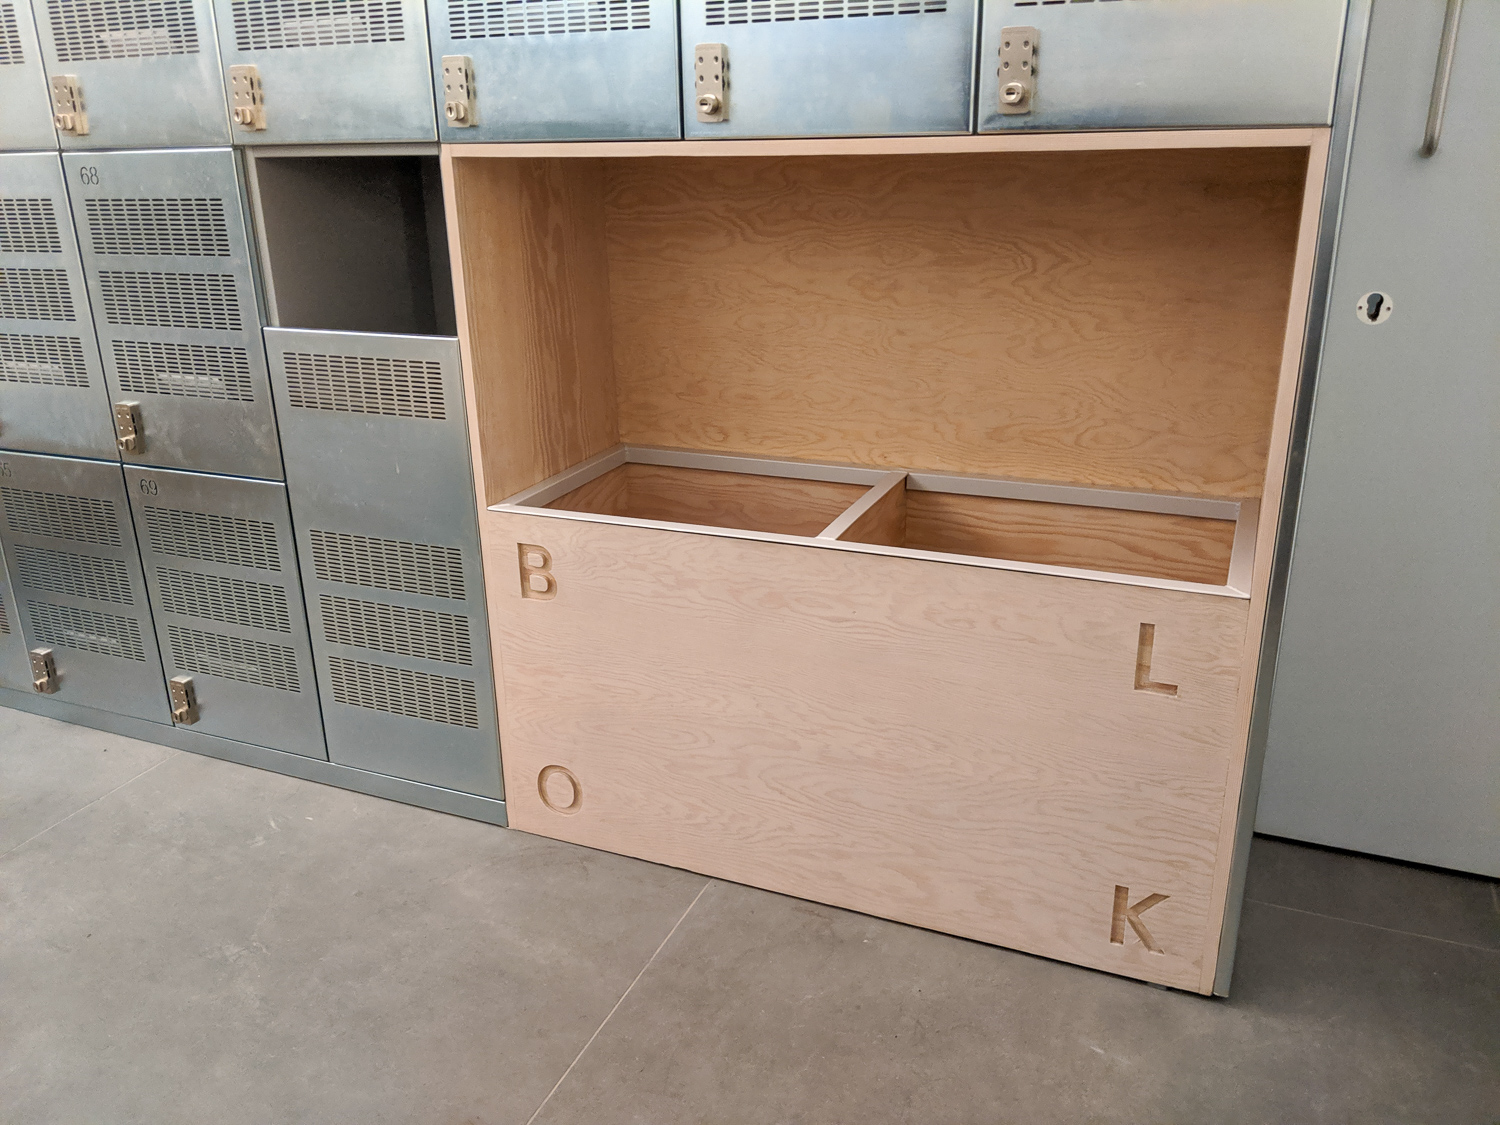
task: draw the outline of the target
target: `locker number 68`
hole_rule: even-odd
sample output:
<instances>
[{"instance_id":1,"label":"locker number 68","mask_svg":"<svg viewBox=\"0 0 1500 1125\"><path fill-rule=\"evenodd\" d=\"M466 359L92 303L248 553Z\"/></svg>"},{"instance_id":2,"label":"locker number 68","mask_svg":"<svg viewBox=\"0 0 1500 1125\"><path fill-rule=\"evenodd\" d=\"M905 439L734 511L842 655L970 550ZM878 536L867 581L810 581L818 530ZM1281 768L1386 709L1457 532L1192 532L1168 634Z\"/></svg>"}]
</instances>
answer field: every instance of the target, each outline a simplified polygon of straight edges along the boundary
<instances>
[{"instance_id":1,"label":"locker number 68","mask_svg":"<svg viewBox=\"0 0 1500 1125\"><path fill-rule=\"evenodd\" d=\"M98 171L96 166L82 166L79 170L80 180L83 184L90 185L97 185L99 181Z\"/></svg>"}]
</instances>

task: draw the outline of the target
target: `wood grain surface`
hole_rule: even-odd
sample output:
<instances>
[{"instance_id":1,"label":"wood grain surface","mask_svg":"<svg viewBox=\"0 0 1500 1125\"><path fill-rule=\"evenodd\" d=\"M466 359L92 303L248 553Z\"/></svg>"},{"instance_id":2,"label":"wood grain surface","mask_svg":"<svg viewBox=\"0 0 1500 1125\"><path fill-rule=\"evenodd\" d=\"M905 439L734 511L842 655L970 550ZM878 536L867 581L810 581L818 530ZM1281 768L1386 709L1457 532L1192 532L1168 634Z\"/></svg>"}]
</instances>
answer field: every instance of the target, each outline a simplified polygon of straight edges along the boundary
<instances>
[{"instance_id":1,"label":"wood grain surface","mask_svg":"<svg viewBox=\"0 0 1500 1125\"><path fill-rule=\"evenodd\" d=\"M876 544L894 547L906 547L907 491L903 480L877 499L867 510L860 514L838 538L843 541Z\"/></svg>"}]
</instances>

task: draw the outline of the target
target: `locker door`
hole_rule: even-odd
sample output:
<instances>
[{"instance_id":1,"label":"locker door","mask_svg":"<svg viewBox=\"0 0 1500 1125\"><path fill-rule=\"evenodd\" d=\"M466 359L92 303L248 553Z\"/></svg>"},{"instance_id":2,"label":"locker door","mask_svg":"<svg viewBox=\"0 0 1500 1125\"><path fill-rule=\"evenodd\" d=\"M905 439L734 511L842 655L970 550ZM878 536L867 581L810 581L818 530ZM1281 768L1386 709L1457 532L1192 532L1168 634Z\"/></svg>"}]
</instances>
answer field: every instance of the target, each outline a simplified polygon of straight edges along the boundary
<instances>
[{"instance_id":1,"label":"locker door","mask_svg":"<svg viewBox=\"0 0 1500 1125\"><path fill-rule=\"evenodd\" d=\"M176 720L197 731L318 758L326 756L285 487L281 483L131 467L125 473L168 687L180 676L191 681L194 711Z\"/></svg>"},{"instance_id":2,"label":"locker door","mask_svg":"<svg viewBox=\"0 0 1500 1125\"><path fill-rule=\"evenodd\" d=\"M1330 123L1347 0L1091 0L1087 3L1040 0L983 0L977 115L980 131L1280 125L1325 125ZM1019 57L1001 58L1007 27L1036 29L1038 36L1034 87L1016 104L1002 105L1002 91L1018 78Z\"/></svg>"},{"instance_id":3,"label":"locker door","mask_svg":"<svg viewBox=\"0 0 1500 1125\"><path fill-rule=\"evenodd\" d=\"M55 153L0 154L0 385L0 448L110 459L116 457L114 427L59 156Z\"/></svg>"},{"instance_id":4,"label":"locker door","mask_svg":"<svg viewBox=\"0 0 1500 1125\"><path fill-rule=\"evenodd\" d=\"M27 0L0 0L0 105L5 109L0 115L0 150L57 149L58 143L52 124L51 104L32 13Z\"/></svg>"},{"instance_id":5,"label":"locker door","mask_svg":"<svg viewBox=\"0 0 1500 1125\"><path fill-rule=\"evenodd\" d=\"M572 0L516 0L503 4L476 4L468 0L428 0L440 136L443 141L677 139L681 134L677 84L678 63L677 10L673 0L612 0L608 3L582 4ZM445 111L443 57L459 56L471 59L474 94L469 125L457 128Z\"/></svg>"},{"instance_id":6,"label":"locker door","mask_svg":"<svg viewBox=\"0 0 1500 1125\"><path fill-rule=\"evenodd\" d=\"M0 455L0 539L10 571L22 631L29 650L50 649L56 669L56 697L64 701L158 722L169 722L164 681L119 463L9 453Z\"/></svg>"},{"instance_id":7,"label":"locker door","mask_svg":"<svg viewBox=\"0 0 1500 1125\"><path fill-rule=\"evenodd\" d=\"M8 573L3 548L0 544L0 688L31 692L32 687L27 648L21 631L19 615Z\"/></svg>"},{"instance_id":8,"label":"locker door","mask_svg":"<svg viewBox=\"0 0 1500 1125\"><path fill-rule=\"evenodd\" d=\"M435 140L436 130L424 0L215 0L220 47L231 105L251 110L248 120L231 122L236 144L323 143L361 141ZM233 67L254 67L262 101L256 114L247 76L230 72ZM242 90L242 102L235 102L236 89Z\"/></svg>"},{"instance_id":9,"label":"locker door","mask_svg":"<svg viewBox=\"0 0 1500 1125\"><path fill-rule=\"evenodd\" d=\"M139 420L137 448L121 447L124 462L273 479L281 478L280 459L258 325L259 319L236 156L229 148L128 153L66 154L64 160L110 396L115 405L134 403Z\"/></svg>"},{"instance_id":10,"label":"locker door","mask_svg":"<svg viewBox=\"0 0 1500 1125\"><path fill-rule=\"evenodd\" d=\"M457 341L439 337L409 337L267 328L266 334L288 468L288 490L296 527L331 761L492 798L501 796L497 721Z\"/></svg>"},{"instance_id":11,"label":"locker door","mask_svg":"<svg viewBox=\"0 0 1500 1125\"><path fill-rule=\"evenodd\" d=\"M230 139L210 0L34 0L37 28L55 110L75 109L86 118L87 132L58 128L62 149L103 149L226 144ZM77 108L59 104L59 83L66 83L76 91Z\"/></svg>"},{"instance_id":12,"label":"locker door","mask_svg":"<svg viewBox=\"0 0 1500 1125\"><path fill-rule=\"evenodd\" d=\"M692 138L963 133L970 132L976 0L824 0L813 4L784 0L682 0L682 89L685 135ZM723 120L705 121L697 108L695 82L700 44L720 44L727 48L728 78Z\"/></svg>"}]
</instances>

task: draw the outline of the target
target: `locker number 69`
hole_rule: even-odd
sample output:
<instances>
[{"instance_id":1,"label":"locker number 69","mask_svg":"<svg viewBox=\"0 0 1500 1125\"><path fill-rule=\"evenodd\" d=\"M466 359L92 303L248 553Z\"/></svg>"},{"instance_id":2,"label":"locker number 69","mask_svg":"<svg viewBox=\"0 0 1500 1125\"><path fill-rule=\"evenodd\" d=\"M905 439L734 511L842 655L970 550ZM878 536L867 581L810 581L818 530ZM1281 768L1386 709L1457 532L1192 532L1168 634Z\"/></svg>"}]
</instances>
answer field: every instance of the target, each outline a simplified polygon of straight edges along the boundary
<instances>
[{"instance_id":1,"label":"locker number 69","mask_svg":"<svg viewBox=\"0 0 1500 1125\"><path fill-rule=\"evenodd\" d=\"M148 478L140 478L138 482L138 487L140 492L146 495L154 496L158 495L158 484L155 480Z\"/></svg>"}]
</instances>

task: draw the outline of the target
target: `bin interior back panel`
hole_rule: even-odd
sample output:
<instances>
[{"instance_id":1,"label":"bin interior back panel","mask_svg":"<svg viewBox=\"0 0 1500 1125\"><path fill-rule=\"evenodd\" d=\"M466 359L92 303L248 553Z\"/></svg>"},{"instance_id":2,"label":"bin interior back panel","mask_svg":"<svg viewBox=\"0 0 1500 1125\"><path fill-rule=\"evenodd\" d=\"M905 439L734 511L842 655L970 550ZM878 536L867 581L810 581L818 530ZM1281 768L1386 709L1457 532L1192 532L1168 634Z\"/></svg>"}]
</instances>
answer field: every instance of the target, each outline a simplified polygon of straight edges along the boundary
<instances>
[{"instance_id":1,"label":"bin interior back panel","mask_svg":"<svg viewBox=\"0 0 1500 1125\"><path fill-rule=\"evenodd\" d=\"M125 473L166 676L191 679L195 712L177 719L197 731L318 758L326 756L285 486L280 483L131 467Z\"/></svg>"},{"instance_id":2,"label":"bin interior back panel","mask_svg":"<svg viewBox=\"0 0 1500 1125\"><path fill-rule=\"evenodd\" d=\"M672 139L680 136L677 17L673 0L474 0L429 0L441 136L444 141L632 139ZM454 128L444 111L442 58L456 55L472 59L474 87L472 125Z\"/></svg>"},{"instance_id":3,"label":"bin interior back panel","mask_svg":"<svg viewBox=\"0 0 1500 1125\"><path fill-rule=\"evenodd\" d=\"M231 67L254 66L264 113L232 124L236 144L378 141L432 141L436 136L432 76L427 37L425 0L216 0L218 31L231 104L253 108L251 101L234 102L236 78L244 88L244 77L229 72Z\"/></svg>"},{"instance_id":4,"label":"bin interior back panel","mask_svg":"<svg viewBox=\"0 0 1500 1125\"><path fill-rule=\"evenodd\" d=\"M1087 3L985 0L982 17L977 118L981 132L1015 129L1066 129L1329 124L1342 37L1345 0L1093 0ZM1034 94L1021 112L1002 112L1001 91L1013 78L1009 69L1001 79L1002 32L1006 27L1035 28L1038 36Z\"/></svg>"},{"instance_id":5,"label":"bin interior back panel","mask_svg":"<svg viewBox=\"0 0 1500 1125\"><path fill-rule=\"evenodd\" d=\"M5 109L0 115L0 150L31 150L57 147L57 138L52 126L52 114L46 77L31 11L27 0L0 0L0 105Z\"/></svg>"},{"instance_id":6,"label":"bin interior back panel","mask_svg":"<svg viewBox=\"0 0 1500 1125\"><path fill-rule=\"evenodd\" d=\"M682 7L682 89L686 135L693 138L964 133L970 130L976 14L974 0L684 0ZM696 45L721 44L727 49L728 77L723 120L704 122L695 109Z\"/></svg>"},{"instance_id":7,"label":"bin interior back panel","mask_svg":"<svg viewBox=\"0 0 1500 1125\"><path fill-rule=\"evenodd\" d=\"M35 0L37 22L47 73L52 81L66 77L76 79L77 99L87 120L87 133L59 130L63 149L95 149L227 144L230 137L210 0Z\"/></svg>"},{"instance_id":8,"label":"bin interior back panel","mask_svg":"<svg viewBox=\"0 0 1500 1125\"><path fill-rule=\"evenodd\" d=\"M116 457L114 429L60 159L56 153L0 154L0 448L110 459Z\"/></svg>"},{"instance_id":9,"label":"bin interior back panel","mask_svg":"<svg viewBox=\"0 0 1500 1125\"><path fill-rule=\"evenodd\" d=\"M120 464L37 455L0 453L0 533L21 628L29 649L51 648L57 671L57 699L158 722L169 721L162 670Z\"/></svg>"},{"instance_id":10,"label":"bin interior back panel","mask_svg":"<svg viewBox=\"0 0 1500 1125\"><path fill-rule=\"evenodd\" d=\"M139 437L137 449L121 448L124 462L272 479L281 477L280 459L258 325L259 319L236 156L229 148L128 153L66 154L64 159L111 401L137 404Z\"/></svg>"},{"instance_id":11,"label":"bin interior back panel","mask_svg":"<svg viewBox=\"0 0 1500 1125\"><path fill-rule=\"evenodd\" d=\"M28 691L32 690L27 649L21 629L17 606L8 574L2 542L0 542L0 687L16 690Z\"/></svg>"},{"instance_id":12,"label":"bin interior back panel","mask_svg":"<svg viewBox=\"0 0 1500 1125\"><path fill-rule=\"evenodd\" d=\"M267 338L321 694L330 760L369 770L489 797L501 797L497 721L457 347L454 339L266 329Z\"/></svg>"}]
</instances>

